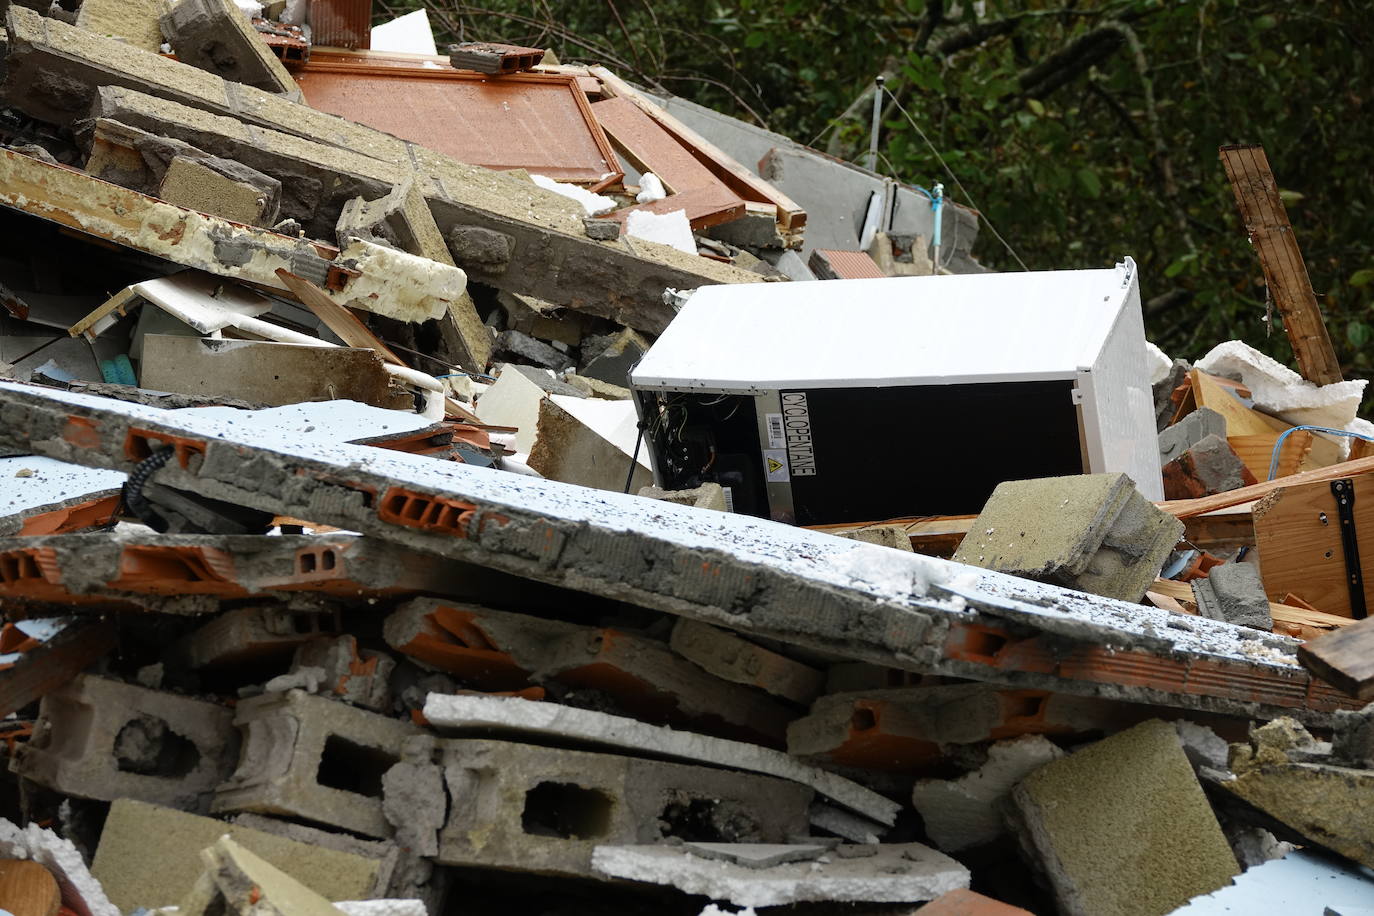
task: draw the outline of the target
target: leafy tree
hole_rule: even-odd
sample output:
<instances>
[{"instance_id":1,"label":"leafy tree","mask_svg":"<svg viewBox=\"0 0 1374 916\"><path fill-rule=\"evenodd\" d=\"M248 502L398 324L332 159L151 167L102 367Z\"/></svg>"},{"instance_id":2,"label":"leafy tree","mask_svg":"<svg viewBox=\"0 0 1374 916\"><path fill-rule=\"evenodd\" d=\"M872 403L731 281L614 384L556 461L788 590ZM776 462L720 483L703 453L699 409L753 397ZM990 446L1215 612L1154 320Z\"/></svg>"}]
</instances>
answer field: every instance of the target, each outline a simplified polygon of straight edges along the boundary
<instances>
[{"instance_id":1,"label":"leafy tree","mask_svg":"<svg viewBox=\"0 0 1374 916\"><path fill-rule=\"evenodd\" d=\"M378 3L381 16L427 6L444 40L497 39L551 47L563 59L601 61L627 78L729 112L849 159L866 149L873 77L886 74L879 169L916 184L943 181L951 198L976 207L1010 246L984 230L977 253L994 270L1096 267L1130 254L1140 263L1149 336L1174 355L1196 357L1221 340L1238 337L1292 364L1286 335L1265 325L1266 295L1258 260L1246 240L1216 149L1227 143L1262 143L1275 170L1329 328L1348 374L1365 375L1374 365L1374 233L1369 232L1373 193L1365 168L1374 142L1374 46L1374 0L1313 0L1298 4L1266 0L907 0L744 0L699 4L676 0L485 0L482 6L447 0Z\"/></svg>"}]
</instances>

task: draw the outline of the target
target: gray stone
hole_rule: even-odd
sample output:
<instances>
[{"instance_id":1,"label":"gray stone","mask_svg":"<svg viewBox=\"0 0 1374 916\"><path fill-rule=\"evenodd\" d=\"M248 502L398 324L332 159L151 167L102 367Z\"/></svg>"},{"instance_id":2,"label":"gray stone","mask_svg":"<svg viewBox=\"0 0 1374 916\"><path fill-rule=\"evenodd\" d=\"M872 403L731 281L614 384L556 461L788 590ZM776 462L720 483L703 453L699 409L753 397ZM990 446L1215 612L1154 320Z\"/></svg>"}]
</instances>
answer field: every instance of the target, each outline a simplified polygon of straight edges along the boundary
<instances>
[{"instance_id":1,"label":"gray stone","mask_svg":"<svg viewBox=\"0 0 1374 916\"><path fill-rule=\"evenodd\" d=\"M589 217L584 219L583 223L588 238L596 240L609 240L614 241L620 237L621 225L619 221L611 219L598 219Z\"/></svg>"},{"instance_id":2,"label":"gray stone","mask_svg":"<svg viewBox=\"0 0 1374 916\"><path fill-rule=\"evenodd\" d=\"M1339 711L1335 713L1332 743L1332 760L1342 765L1358 768L1374 769L1374 703L1358 711Z\"/></svg>"},{"instance_id":3,"label":"gray stone","mask_svg":"<svg viewBox=\"0 0 1374 916\"><path fill-rule=\"evenodd\" d=\"M1201 407L1184 416L1178 423L1167 427L1159 433L1159 448L1162 467L1209 436L1227 437L1226 420L1221 414L1209 408Z\"/></svg>"},{"instance_id":4,"label":"gray stone","mask_svg":"<svg viewBox=\"0 0 1374 916\"><path fill-rule=\"evenodd\" d=\"M1208 576L1194 582L1194 592L1200 614L1209 618L1266 631L1272 630L1273 622L1268 599L1257 567L1248 563L1230 562L1212 568Z\"/></svg>"},{"instance_id":5,"label":"gray stone","mask_svg":"<svg viewBox=\"0 0 1374 916\"><path fill-rule=\"evenodd\" d=\"M1133 602L1140 601L1185 530L1182 522L1147 501L1125 474L1094 474L999 483L954 556L956 561Z\"/></svg>"},{"instance_id":6,"label":"gray stone","mask_svg":"<svg viewBox=\"0 0 1374 916\"><path fill-rule=\"evenodd\" d=\"M496 345L495 352L498 357L510 360L518 360L525 363L558 371L568 368L572 365L572 360L548 344L516 330L506 330L501 333Z\"/></svg>"},{"instance_id":7,"label":"gray stone","mask_svg":"<svg viewBox=\"0 0 1374 916\"><path fill-rule=\"evenodd\" d=\"M1163 433L1168 427L1176 411L1176 405L1172 402L1171 395L1191 370L1191 366L1186 360L1174 359L1170 370L1166 377L1154 385L1152 390L1155 409L1157 431Z\"/></svg>"}]
</instances>

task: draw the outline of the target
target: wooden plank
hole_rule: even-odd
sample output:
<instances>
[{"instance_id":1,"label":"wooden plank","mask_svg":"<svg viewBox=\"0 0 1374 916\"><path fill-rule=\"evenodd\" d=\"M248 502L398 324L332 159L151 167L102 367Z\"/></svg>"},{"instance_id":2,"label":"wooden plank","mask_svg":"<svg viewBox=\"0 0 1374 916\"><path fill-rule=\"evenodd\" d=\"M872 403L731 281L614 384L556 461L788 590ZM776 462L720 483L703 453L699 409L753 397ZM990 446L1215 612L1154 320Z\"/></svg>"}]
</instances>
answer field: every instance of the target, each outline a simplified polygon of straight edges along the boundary
<instances>
[{"instance_id":1,"label":"wooden plank","mask_svg":"<svg viewBox=\"0 0 1374 916\"><path fill-rule=\"evenodd\" d=\"M1374 618L1369 618L1298 647L1298 660L1313 674L1349 695L1361 700L1374 700Z\"/></svg>"},{"instance_id":2,"label":"wooden plank","mask_svg":"<svg viewBox=\"0 0 1374 916\"><path fill-rule=\"evenodd\" d=\"M15 713L64 685L112 649L117 644L117 630L113 620L75 621L43 645L24 654L12 667L0 672L0 718Z\"/></svg>"},{"instance_id":3,"label":"wooden plank","mask_svg":"<svg viewBox=\"0 0 1374 916\"><path fill-rule=\"evenodd\" d=\"M1192 499L1164 501L1156 504L1163 510L1184 520L1215 511L1233 507L1260 499L1280 488L1299 486L1303 484L1352 477L1374 471L1374 456L1301 473L1285 478L1281 478L1211 496Z\"/></svg>"},{"instance_id":4,"label":"wooden plank","mask_svg":"<svg viewBox=\"0 0 1374 916\"><path fill-rule=\"evenodd\" d=\"M1252 511L1263 584L1271 600L1277 600L1290 592L1300 594L1305 601L1331 615L1351 618L1352 612L1337 504L1328 481L1282 487L1258 502ZM1360 563L1369 599L1368 584L1374 583L1374 507L1374 474L1354 477L1354 515L1356 531L1362 546Z\"/></svg>"},{"instance_id":5,"label":"wooden plank","mask_svg":"<svg viewBox=\"0 0 1374 916\"><path fill-rule=\"evenodd\" d=\"M1232 186L1243 222L1260 261L1268 288L1291 342L1301 375L1306 379L1320 385L1342 381L1343 376L1275 179L1262 146L1256 145L1221 146L1219 155Z\"/></svg>"},{"instance_id":6,"label":"wooden plank","mask_svg":"<svg viewBox=\"0 0 1374 916\"><path fill-rule=\"evenodd\" d=\"M590 70L613 95L629 99L701 158L706 165L734 191L745 199L777 205L779 226L785 235L796 235L798 242L807 218L805 210L785 195L647 98L604 67L595 67Z\"/></svg>"},{"instance_id":7,"label":"wooden plank","mask_svg":"<svg viewBox=\"0 0 1374 916\"><path fill-rule=\"evenodd\" d=\"M661 179L670 193L667 199L617 210L610 216L623 220L632 212L639 210L662 213L683 209L693 229L707 228L737 219L745 214L745 201L732 191L670 133L627 97L615 97L591 104L592 111L615 146L641 173L651 172Z\"/></svg>"}]
</instances>

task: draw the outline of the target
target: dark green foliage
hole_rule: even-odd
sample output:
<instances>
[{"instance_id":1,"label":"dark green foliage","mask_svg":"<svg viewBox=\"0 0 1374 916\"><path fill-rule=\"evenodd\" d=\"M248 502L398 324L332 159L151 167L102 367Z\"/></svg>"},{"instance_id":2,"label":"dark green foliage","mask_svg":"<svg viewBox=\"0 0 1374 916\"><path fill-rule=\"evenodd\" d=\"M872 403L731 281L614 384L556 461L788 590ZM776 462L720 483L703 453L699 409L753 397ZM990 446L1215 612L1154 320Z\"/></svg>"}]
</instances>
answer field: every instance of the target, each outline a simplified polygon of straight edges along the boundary
<instances>
[{"instance_id":1,"label":"dark green foliage","mask_svg":"<svg viewBox=\"0 0 1374 916\"><path fill-rule=\"evenodd\" d=\"M859 159L866 144L870 105L861 98L881 71L899 103L885 106L880 169L923 186L942 180L952 199L970 203L943 170L930 145L938 149L986 217L1032 269L1106 266L1128 253L1140 263L1149 334L1170 354L1195 358L1218 341L1239 337L1291 364L1291 352L1280 327L1265 331L1265 288L1215 149L1224 143L1262 143L1274 168L1338 353L1351 376L1367 375L1374 363L1374 238L1370 169L1374 124L1374 0L1200 0L1065 0L1061 3L942 0L745 0L707 4L668 0L574 0L538 3L487 0L483 6L414 0L378 4L379 15L428 6L443 43L459 38L498 39L549 46L565 61L601 61L627 78L751 120L845 158ZM985 230L977 253L993 269L1018 269L1005 247ZM910 125L901 108L917 119L930 144Z\"/></svg>"}]
</instances>

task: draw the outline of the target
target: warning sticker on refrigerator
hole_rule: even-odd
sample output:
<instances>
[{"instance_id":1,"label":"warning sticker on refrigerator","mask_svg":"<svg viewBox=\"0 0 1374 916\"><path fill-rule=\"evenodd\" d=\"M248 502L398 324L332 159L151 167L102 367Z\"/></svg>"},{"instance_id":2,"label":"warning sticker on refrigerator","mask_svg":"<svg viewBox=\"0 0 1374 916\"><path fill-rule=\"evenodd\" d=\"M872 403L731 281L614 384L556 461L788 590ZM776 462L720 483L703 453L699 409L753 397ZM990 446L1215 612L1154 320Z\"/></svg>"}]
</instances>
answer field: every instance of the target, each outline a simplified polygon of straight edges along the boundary
<instances>
[{"instance_id":1,"label":"warning sticker on refrigerator","mask_svg":"<svg viewBox=\"0 0 1374 916\"><path fill-rule=\"evenodd\" d=\"M785 449L765 449L763 453L766 475L767 482L790 482L790 476Z\"/></svg>"},{"instance_id":2,"label":"warning sticker on refrigerator","mask_svg":"<svg viewBox=\"0 0 1374 916\"><path fill-rule=\"evenodd\" d=\"M769 449L784 449L786 444L784 422L782 413L769 413L765 415L767 428L768 443Z\"/></svg>"}]
</instances>

